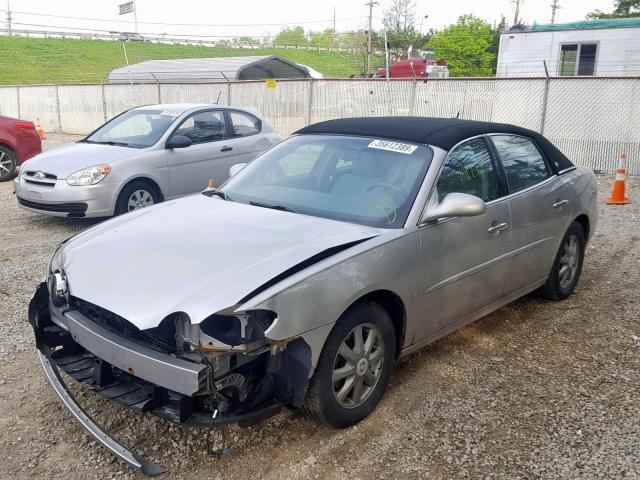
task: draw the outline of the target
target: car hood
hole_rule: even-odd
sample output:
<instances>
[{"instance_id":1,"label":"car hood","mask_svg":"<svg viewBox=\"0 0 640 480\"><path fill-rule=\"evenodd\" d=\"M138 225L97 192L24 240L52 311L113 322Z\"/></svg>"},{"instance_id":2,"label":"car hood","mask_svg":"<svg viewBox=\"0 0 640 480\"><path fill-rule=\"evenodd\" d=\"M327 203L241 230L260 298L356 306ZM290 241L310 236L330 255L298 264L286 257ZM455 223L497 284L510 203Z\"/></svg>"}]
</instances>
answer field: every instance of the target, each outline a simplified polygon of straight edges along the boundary
<instances>
[{"instance_id":1,"label":"car hood","mask_svg":"<svg viewBox=\"0 0 640 480\"><path fill-rule=\"evenodd\" d=\"M138 154L140 150L128 147L107 145L103 145L84 143L76 143L42 153L30 159L25 168L31 171L42 171L46 173L54 174L59 178L66 178L71 174L81 169L100 164L107 164L133 154Z\"/></svg>"},{"instance_id":2,"label":"car hood","mask_svg":"<svg viewBox=\"0 0 640 480\"><path fill-rule=\"evenodd\" d=\"M183 199L164 203L110 220L82 233L68 241L61 250L55 264L63 268L68 280L70 294L106 309L128 320L141 330L155 327L168 315L177 312L185 312L197 324L212 314L234 306L267 282L321 253L376 236L384 230L226 201L203 195L194 195Z\"/></svg>"}]
</instances>

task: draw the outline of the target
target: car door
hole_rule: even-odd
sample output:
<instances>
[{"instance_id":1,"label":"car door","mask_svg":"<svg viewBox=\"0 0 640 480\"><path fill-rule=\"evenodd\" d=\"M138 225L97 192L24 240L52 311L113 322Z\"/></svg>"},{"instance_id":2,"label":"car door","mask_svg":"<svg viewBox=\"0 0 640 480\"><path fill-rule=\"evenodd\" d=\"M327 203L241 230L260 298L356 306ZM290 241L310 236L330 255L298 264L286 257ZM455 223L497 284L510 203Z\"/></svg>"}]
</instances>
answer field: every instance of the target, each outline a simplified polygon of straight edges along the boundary
<instances>
[{"instance_id":1,"label":"car door","mask_svg":"<svg viewBox=\"0 0 640 480\"><path fill-rule=\"evenodd\" d=\"M227 115L228 123L230 126L232 137L238 146L239 152L237 159L238 163L248 163L260 154L268 149L277 142L269 138L262 134L262 123L260 119L246 112L235 110L228 110Z\"/></svg>"},{"instance_id":2,"label":"car door","mask_svg":"<svg viewBox=\"0 0 640 480\"><path fill-rule=\"evenodd\" d=\"M424 320L416 329L415 342L453 329L470 315L500 299L503 295L504 281L507 265L504 259L509 250L510 218L508 203L504 197L504 184L491 153L488 142L483 136L468 140L452 150L445 160L429 203L434 206L449 193L457 192L475 195L486 201L486 212L480 216L447 218L423 225L419 231L423 268L419 294Z\"/></svg>"},{"instance_id":3,"label":"car door","mask_svg":"<svg viewBox=\"0 0 640 480\"><path fill-rule=\"evenodd\" d=\"M512 253L508 263L505 295L525 288L547 277L550 273L557 250L571 218L571 189L557 175L553 174L549 163L533 140L522 136L497 134L490 137L505 174L509 194L508 201L512 219L511 224Z\"/></svg>"},{"instance_id":4,"label":"car door","mask_svg":"<svg viewBox=\"0 0 640 480\"><path fill-rule=\"evenodd\" d=\"M229 133L226 117L223 110L207 110L195 113L185 118L173 132L171 136L182 135L191 139L192 145L186 148L166 150L167 165L169 172L171 197L176 197L200 191L207 187L209 179L213 179L218 186L228 178L230 165L241 162L239 155L239 147L236 140Z\"/></svg>"}]
</instances>

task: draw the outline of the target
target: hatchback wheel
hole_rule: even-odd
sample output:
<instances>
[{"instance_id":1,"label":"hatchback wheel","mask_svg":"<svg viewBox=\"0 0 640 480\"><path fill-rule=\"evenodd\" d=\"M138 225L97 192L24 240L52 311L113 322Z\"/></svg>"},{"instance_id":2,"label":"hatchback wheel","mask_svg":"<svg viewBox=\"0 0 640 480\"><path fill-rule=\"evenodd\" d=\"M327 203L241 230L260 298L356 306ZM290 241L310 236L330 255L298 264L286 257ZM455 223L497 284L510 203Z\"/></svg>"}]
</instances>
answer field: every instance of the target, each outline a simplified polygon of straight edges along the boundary
<instances>
[{"instance_id":1,"label":"hatchback wheel","mask_svg":"<svg viewBox=\"0 0 640 480\"><path fill-rule=\"evenodd\" d=\"M154 205L159 202L159 196L155 188L148 183L143 181L134 181L124 187L119 196L117 201L115 214L118 215Z\"/></svg>"},{"instance_id":2,"label":"hatchback wheel","mask_svg":"<svg viewBox=\"0 0 640 480\"><path fill-rule=\"evenodd\" d=\"M539 289L539 294L545 298L556 300L561 300L567 298L574 290L578 282L581 273L584 257L585 246L586 242L583 227L577 222L573 222L566 233L563 239L556 257L552 270L548 279L544 286Z\"/></svg>"},{"instance_id":3,"label":"hatchback wheel","mask_svg":"<svg viewBox=\"0 0 640 480\"><path fill-rule=\"evenodd\" d=\"M7 181L12 179L15 173L17 164L15 153L11 149L4 147L0 146L0 181Z\"/></svg>"},{"instance_id":4,"label":"hatchback wheel","mask_svg":"<svg viewBox=\"0 0 640 480\"><path fill-rule=\"evenodd\" d=\"M347 311L336 324L326 342L307 393L303 410L310 416L336 427L344 428L354 424L366 417L375 409L388 385L395 357L395 334L393 325L387 312L376 303L369 302L356 305Z\"/></svg>"}]
</instances>

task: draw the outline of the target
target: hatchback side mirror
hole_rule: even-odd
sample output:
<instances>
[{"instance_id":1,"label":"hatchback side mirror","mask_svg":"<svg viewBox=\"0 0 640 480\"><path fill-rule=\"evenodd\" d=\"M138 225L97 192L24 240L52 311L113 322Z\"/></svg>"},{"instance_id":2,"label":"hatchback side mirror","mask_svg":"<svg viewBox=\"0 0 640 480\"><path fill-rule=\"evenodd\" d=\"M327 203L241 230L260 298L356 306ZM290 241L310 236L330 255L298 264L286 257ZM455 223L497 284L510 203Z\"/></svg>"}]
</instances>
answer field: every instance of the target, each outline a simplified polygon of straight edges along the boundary
<instances>
[{"instance_id":1,"label":"hatchback side mirror","mask_svg":"<svg viewBox=\"0 0 640 480\"><path fill-rule=\"evenodd\" d=\"M233 164L229 169L229 176L232 177L245 167L248 164L244 163Z\"/></svg>"},{"instance_id":2,"label":"hatchback side mirror","mask_svg":"<svg viewBox=\"0 0 640 480\"><path fill-rule=\"evenodd\" d=\"M439 204L426 211L421 220L421 224L447 217L462 217L477 216L483 214L486 210L486 205L483 200L475 196L463 193L448 193Z\"/></svg>"},{"instance_id":3,"label":"hatchback side mirror","mask_svg":"<svg viewBox=\"0 0 640 480\"><path fill-rule=\"evenodd\" d=\"M192 141L189 137L182 135L175 135L168 139L165 145L165 149L173 149L186 148L192 146Z\"/></svg>"}]
</instances>

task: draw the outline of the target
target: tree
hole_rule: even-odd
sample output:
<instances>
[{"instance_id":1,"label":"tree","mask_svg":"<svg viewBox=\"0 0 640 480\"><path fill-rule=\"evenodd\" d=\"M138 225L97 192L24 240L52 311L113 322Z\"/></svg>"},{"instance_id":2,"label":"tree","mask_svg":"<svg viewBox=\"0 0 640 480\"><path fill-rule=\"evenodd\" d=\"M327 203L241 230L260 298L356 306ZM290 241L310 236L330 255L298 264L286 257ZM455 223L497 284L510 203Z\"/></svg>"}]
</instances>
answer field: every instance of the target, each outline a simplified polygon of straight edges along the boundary
<instances>
[{"instance_id":1,"label":"tree","mask_svg":"<svg viewBox=\"0 0 640 480\"><path fill-rule=\"evenodd\" d=\"M471 15L462 15L455 24L451 25L443 30L435 33L429 41L428 46L436 52L436 58L447 61L451 76L492 76L492 64L495 54L489 51L492 42L493 34L491 25L482 19Z\"/></svg>"},{"instance_id":2,"label":"tree","mask_svg":"<svg viewBox=\"0 0 640 480\"><path fill-rule=\"evenodd\" d=\"M405 49L412 45L419 47L425 42L420 42L421 38L420 34L415 27L415 18L416 4L415 0L393 0L392 5L384 11L383 24L387 32L388 40L392 48L398 48Z\"/></svg>"},{"instance_id":3,"label":"tree","mask_svg":"<svg viewBox=\"0 0 640 480\"><path fill-rule=\"evenodd\" d=\"M336 36L336 32L332 28L328 28L321 32L310 32L311 39L309 43L313 46L322 47L329 47L334 45Z\"/></svg>"},{"instance_id":4,"label":"tree","mask_svg":"<svg viewBox=\"0 0 640 480\"><path fill-rule=\"evenodd\" d=\"M615 7L613 12L609 13L605 13L599 10L592 12L587 15L587 19L602 19L635 17L640 16L640 0L615 0Z\"/></svg>"},{"instance_id":5,"label":"tree","mask_svg":"<svg viewBox=\"0 0 640 480\"><path fill-rule=\"evenodd\" d=\"M289 27L283 27L274 39L274 43L278 45L287 45L306 46L308 43L308 39L306 38L304 28L301 26L296 26L291 28Z\"/></svg>"}]
</instances>

